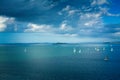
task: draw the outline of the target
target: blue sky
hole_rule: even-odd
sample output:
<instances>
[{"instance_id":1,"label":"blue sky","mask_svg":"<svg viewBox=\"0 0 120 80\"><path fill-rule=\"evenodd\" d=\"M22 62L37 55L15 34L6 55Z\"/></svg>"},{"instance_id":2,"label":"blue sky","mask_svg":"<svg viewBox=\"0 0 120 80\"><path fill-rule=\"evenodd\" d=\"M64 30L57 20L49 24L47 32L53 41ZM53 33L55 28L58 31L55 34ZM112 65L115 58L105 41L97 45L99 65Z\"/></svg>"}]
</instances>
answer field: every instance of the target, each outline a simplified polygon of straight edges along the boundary
<instances>
[{"instance_id":1,"label":"blue sky","mask_svg":"<svg viewBox=\"0 0 120 80\"><path fill-rule=\"evenodd\" d=\"M66 42L70 43L70 42L74 43L85 42L93 42L114 41L120 41L120 0L0 0L0 43L33 43L38 42L36 43L51 42Z\"/></svg>"}]
</instances>

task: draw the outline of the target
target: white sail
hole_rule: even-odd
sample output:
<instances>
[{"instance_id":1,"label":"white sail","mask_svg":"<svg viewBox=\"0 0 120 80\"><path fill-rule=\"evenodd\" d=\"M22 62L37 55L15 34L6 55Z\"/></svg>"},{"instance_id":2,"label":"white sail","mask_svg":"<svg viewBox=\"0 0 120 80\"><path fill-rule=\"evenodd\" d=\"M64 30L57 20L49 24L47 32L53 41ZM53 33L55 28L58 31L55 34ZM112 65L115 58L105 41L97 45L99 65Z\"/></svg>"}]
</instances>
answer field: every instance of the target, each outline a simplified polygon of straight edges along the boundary
<instances>
[{"instance_id":1,"label":"white sail","mask_svg":"<svg viewBox=\"0 0 120 80\"><path fill-rule=\"evenodd\" d=\"M100 49L99 48L95 48L96 51L100 51Z\"/></svg>"},{"instance_id":2,"label":"white sail","mask_svg":"<svg viewBox=\"0 0 120 80\"><path fill-rule=\"evenodd\" d=\"M73 52L74 53L76 53L76 49L74 47Z\"/></svg>"},{"instance_id":3,"label":"white sail","mask_svg":"<svg viewBox=\"0 0 120 80\"><path fill-rule=\"evenodd\" d=\"M105 50L105 47L102 49Z\"/></svg>"},{"instance_id":4,"label":"white sail","mask_svg":"<svg viewBox=\"0 0 120 80\"><path fill-rule=\"evenodd\" d=\"M113 52L113 48L111 48L111 52Z\"/></svg>"},{"instance_id":5,"label":"white sail","mask_svg":"<svg viewBox=\"0 0 120 80\"><path fill-rule=\"evenodd\" d=\"M81 49L80 49L78 53L81 53Z\"/></svg>"}]
</instances>

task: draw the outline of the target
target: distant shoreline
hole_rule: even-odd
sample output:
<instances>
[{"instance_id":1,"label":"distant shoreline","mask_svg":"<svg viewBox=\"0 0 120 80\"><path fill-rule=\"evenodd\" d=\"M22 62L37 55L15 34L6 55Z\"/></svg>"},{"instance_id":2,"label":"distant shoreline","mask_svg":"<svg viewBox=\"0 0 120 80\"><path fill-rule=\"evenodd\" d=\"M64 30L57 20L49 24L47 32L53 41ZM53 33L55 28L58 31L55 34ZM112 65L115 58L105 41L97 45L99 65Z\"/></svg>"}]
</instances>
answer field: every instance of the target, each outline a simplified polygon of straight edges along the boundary
<instances>
[{"instance_id":1,"label":"distant shoreline","mask_svg":"<svg viewBox=\"0 0 120 80\"><path fill-rule=\"evenodd\" d=\"M34 44L32 45L43 44L51 44L56 45L69 44L120 44L120 42L87 42L75 43L63 43L59 42L55 43L49 43L45 42L47 43L0 43L0 45L30 45Z\"/></svg>"}]
</instances>

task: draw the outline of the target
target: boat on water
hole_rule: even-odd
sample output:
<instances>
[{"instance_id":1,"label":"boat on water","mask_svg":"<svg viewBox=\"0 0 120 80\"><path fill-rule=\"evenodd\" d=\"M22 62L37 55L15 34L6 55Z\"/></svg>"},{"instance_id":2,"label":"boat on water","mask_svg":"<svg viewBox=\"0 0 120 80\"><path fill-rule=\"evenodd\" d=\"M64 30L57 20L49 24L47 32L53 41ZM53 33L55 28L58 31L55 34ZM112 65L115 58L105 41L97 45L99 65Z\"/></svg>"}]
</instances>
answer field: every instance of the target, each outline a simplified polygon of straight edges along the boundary
<instances>
[{"instance_id":1,"label":"boat on water","mask_svg":"<svg viewBox=\"0 0 120 80\"><path fill-rule=\"evenodd\" d=\"M81 53L81 49L80 49L78 53Z\"/></svg>"},{"instance_id":2,"label":"boat on water","mask_svg":"<svg viewBox=\"0 0 120 80\"><path fill-rule=\"evenodd\" d=\"M105 47L102 49L105 50Z\"/></svg>"},{"instance_id":3,"label":"boat on water","mask_svg":"<svg viewBox=\"0 0 120 80\"><path fill-rule=\"evenodd\" d=\"M107 61L109 60L108 56L105 56L104 60Z\"/></svg>"},{"instance_id":4,"label":"boat on water","mask_svg":"<svg viewBox=\"0 0 120 80\"><path fill-rule=\"evenodd\" d=\"M111 48L111 52L113 52L113 48Z\"/></svg>"},{"instance_id":5,"label":"boat on water","mask_svg":"<svg viewBox=\"0 0 120 80\"><path fill-rule=\"evenodd\" d=\"M73 52L74 53L76 53L76 49L74 47Z\"/></svg>"},{"instance_id":6,"label":"boat on water","mask_svg":"<svg viewBox=\"0 0 120 80\"><path fill-rule=\"evenodd\" d=\"M98 53L100 50L99 48L95 48L95 49Z\"/></svg>"}]
</instances>

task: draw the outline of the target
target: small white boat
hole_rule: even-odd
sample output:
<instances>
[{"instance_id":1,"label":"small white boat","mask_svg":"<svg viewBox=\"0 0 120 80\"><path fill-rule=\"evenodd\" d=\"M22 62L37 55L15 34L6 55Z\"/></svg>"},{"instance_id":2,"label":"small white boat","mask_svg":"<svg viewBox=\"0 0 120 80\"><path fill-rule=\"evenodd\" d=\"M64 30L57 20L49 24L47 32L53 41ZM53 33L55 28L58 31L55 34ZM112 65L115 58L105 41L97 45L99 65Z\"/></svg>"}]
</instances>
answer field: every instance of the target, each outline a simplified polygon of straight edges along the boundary
<instances>
[{"instance_id":1,"label":"small white boat","mask_svg":"<svg viewBox=\"0 0 120 80\"><path fill-rule=\"evenodd\" d=\"M98 53L100 50L101 49L97 49Z\"/></svg>"},{"instance_id":2,"label":"small white boat","mask_svg":"<svg viewBox=\"0 0 120 80\"><path fill-rule=\"evenodd\" d=\"M95 50L99 52L101 50L99 48L95 48Z\"/></svg>"},{"instance_id":3,"label":"small white boat","mask_svg":"<svg viewBox=\"0 0 120 80\"><path fill-rule=\"evenodd\" d=\"M97 50L97 48L94 49Z\"/></svg>"},{"instance_id":4,"label":"small white boat","mask_svg":"<svg viewBox=\"0 0 120 80\"><path fill-rule=\"evenodd\" d=\"M112 47L110 51L113 52L113 48Z\"/></svg>"},{"instance_id":5,"label":"small white boat","mask_svg":"<svg viewBox=\"0 0 120 80\"><path fill-rule=\"evenodd\" d=\"M101 50L99 48L95 48L97 49L95 50L99 52Z\"/></svg>"},{"instance_id":6,"label":"small white boat","mask_svg":"<svg viewBox=\"0 0 120 80\"><path fill-rule=\"evenodd\" d=\"M76 53L76 49L74 47L73 52L74 53Z\"/></svg>"},{"instance_id":7,"label":"small white boat","mask_svg":"<svg viewBox=\"0 0 120 80\"><path fill-rule=\"evenodd\" d=\"M77 52L80 53L81 53L81 49Z\"/></svg>"},{"instance_id":8,"label":"small white boat","mask_svg":"<svg viewBox=\"0 0 120 80\"><path fill-rule=\"evenodd\" d=\"M102 49L105 50L105 47Z\"/></svg>"}]
</instances>

